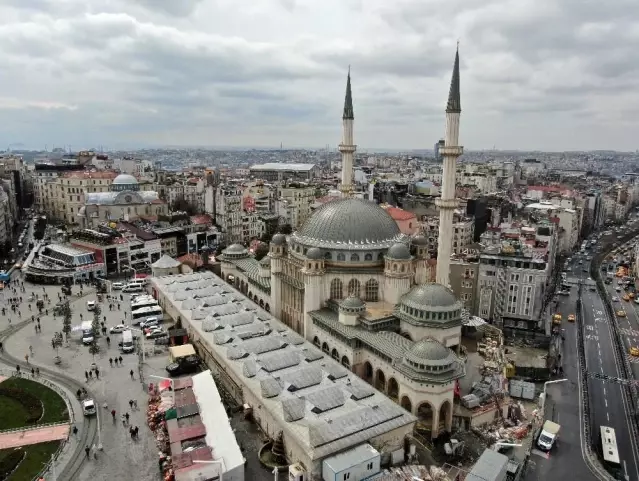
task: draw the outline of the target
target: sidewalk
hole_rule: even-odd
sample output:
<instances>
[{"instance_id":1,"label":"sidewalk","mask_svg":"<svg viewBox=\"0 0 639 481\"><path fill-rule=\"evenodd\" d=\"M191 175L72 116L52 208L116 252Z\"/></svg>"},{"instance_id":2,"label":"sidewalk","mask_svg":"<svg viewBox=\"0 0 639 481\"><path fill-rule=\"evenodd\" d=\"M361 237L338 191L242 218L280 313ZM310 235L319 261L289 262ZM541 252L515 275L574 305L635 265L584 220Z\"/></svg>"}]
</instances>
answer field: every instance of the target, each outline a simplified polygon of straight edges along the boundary
<instances>
[{"instance_id":1,"label":"sidewalk","mask_svg":"<svg viewBox=\"0 0 639 481\"><path fill-rule=\"evenodd\" d=\"M17 430L12 432L0 433L0 450L18 447L50 441L61 441L68 437L70 430L70 424L61 424L57 425L23 430Z\"/></svg>"}]
</instances>

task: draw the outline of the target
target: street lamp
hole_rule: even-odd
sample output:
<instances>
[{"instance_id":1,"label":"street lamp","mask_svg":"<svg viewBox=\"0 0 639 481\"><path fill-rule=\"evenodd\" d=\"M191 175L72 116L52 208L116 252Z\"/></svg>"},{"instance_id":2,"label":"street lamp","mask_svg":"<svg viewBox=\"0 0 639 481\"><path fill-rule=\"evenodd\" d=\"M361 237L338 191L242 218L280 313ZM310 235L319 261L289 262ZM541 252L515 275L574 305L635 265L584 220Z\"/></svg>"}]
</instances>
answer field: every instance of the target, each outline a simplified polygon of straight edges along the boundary
<instances>
[{"instance_id":1,"label":"street lamp","mask_svg":"<svg viewBox=\"0 0 639 481\"><path fill-rule=\"evenodd\" d=\"M173 405L175 405L175 398L174 381L173 379L165 377L154 375L149 375L150 378L154 378L158 379L167 380L170 382Z\"/></svg>"},{"instance_id":2,"label":"street lamp","mask_svg":"<svg viewBox=\"0 0 639 481\"><path fill-rule=\"evenodd\" d=\"M193 463L210 464L218 464L221 466L221 470L219 473L219 481L223 481L223 473L226 471L225 464L222 458L218 460L193 460Z\"/></svg>"},{"instance_id":3,"label":"street lamp","mask_svg":"<svg viewBox=\"0 0 639 481\"><path fill-rule=\"evenodd\" d=\"M554 384L568 381L569 380L565 378L563 379L553 380L545 382L542 394L540 396L540 408L542 416L543 417L545 417L545 404L547 392L547 386L550 384Z\"/></svg>"}]
</instances>

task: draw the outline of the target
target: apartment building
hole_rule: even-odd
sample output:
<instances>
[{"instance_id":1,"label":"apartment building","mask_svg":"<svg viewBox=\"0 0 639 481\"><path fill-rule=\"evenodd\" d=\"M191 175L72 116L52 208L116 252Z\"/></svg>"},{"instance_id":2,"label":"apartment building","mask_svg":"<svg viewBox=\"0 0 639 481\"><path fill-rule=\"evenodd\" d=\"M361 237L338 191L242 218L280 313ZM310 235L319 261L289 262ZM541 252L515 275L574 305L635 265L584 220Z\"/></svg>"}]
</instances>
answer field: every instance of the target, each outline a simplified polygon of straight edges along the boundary
<instances>
[{"instance_id":1,"label":"apartment building","mask_svg":"<svg viewBox=\"0 0 639 481\"><path fill-rule=\"evenodd\" d=\"M555 224L544 221L531 226L514 223L505 223L498 227L487 230L481 237L481 244L485 246L479 256L479 265L477 291L479 316L492 321L509 336L519 331L546 332L549 328L548 319L540 319L545 303L545 298L553 270L557 239L557 230Z\"/></svg>"},{"instance_id":2,"label":"apartment building","mask_svg":"<svg viewBox=\"0 0 639 481\"><path fill-rule=\"evenodd\" d=\"M221 229L225 239L225 242L229 245L236 243L247 244L252 238L259 238L265 233L265 225L261 218L261 214L251 210L245 210L244 205L243 188L240 186L229 185L219 186L216 195L216 223Z\"/></svg>"},{"instance_id":3,"label":"apartment building","mask_svg":"<svg viewBox=\"0 0 639 481\"><path fill-rule=\"evenodd\" d=\"M550 201L540 201L542 202L533 203L525 206L524 211L532 214L539 218L544 218L556 224L558 228L557 235L557 250L561 253L568 253L578 246L580 230L579 213L576 209L564 208Z\"/></svg>"},{"instance_id":4,"label":"apartment building","mask_svg":"<svg viewBox=\"0 0 639 481\"><path fill-rule=\"evenodd\" d=\"M467 247L473 243L474 229L474 219L462 215L459 211L454 215L453 232L453 237L452 254L461 254ZM426 217L420 224L420 230L426 238L428 242L428 247L429 251L436 252L438 243L439 231L439 217Z\"/></svg>"},{"instance_id":5,"label":"apartment building","mask_svg":"<svg viewBox=\"0 0 639 481\"><path fill-rule=\"evenodd\" d=\"M288 224L295 230L301 227L310 216L315 199L316 187L305 183L289 182L277 188L277 200L275 204L275 212L281 219L283 224Z\"/></svg>"}]
</instances>

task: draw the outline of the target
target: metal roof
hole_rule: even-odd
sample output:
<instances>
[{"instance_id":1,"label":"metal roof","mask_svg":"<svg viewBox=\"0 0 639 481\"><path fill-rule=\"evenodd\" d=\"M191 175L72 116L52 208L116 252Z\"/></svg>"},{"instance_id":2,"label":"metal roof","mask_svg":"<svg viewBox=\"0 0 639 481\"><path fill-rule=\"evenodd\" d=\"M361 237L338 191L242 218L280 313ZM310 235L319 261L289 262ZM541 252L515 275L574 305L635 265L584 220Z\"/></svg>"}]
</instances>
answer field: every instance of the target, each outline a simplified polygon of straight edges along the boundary
<instances>
[{"instance_id":1,"label":"metal roof","mask_svg":"<svg viewBox=\"0 0 639 481\"><path fill-rule=\"evenodd\" d=\"M217 311L229 303L203 306L193 302L205 291L214 293L206 296L227 296L219 293L223 288L227 293L232 289L221 279L209 272L193 274L153 278L152 282L168 311L174 310L186 328L193 332L215 356L225 370L243 390L250 392L277 423L276 430L282 430L313 459L319 459L360 444L372 438L415 422L416 418L336 362L279 321L235 291L232 295L243 300L229 302L242 308L236 314L216 316ZM240 334L252 332L255 337L242 339ZM176 300L178 294L188 294L184 300ZM220 339L227 339L225 343L217 344Z\"/></svg>"},{"instance_id":2,"label":"metal roof","mask_svg":"<svg viewBox=\"0 0 639 481\"><path fill-rule=\"evenodd\" d=\"M266 171L270 170L279 171L309 171L316 167L316 164L290 163L267 163L263 164L258 164L250 167L250 170L261 171Z\"/></svg>"}]
</instances>

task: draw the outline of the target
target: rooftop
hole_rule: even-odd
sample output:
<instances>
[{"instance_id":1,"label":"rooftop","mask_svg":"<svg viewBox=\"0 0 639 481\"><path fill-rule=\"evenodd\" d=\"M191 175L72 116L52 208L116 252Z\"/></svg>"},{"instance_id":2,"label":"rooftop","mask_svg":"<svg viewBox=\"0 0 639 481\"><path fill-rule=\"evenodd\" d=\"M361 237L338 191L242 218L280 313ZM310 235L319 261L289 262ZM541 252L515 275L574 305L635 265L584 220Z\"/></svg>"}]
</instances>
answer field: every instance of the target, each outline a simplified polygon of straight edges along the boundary
<instances>
[{"instance_id":1,"label":"rooftop","mask_svg":"<svg viewBox=\"0 0 639 481\"><path fill-rule=\"evenodd\" d=\"M250 170L262 171L269 170L292 171L309 171L316 167L316 164L291 163L266 163L264 164L257 164L250 167Z\"/></svg>"},{"instance_id":2,"label":"rooftop","mask_svg":"<svg viewBox=\"0 0 639 481\"><path fill-rule=\"evenodd\" d=\"M161 296L166 298L166 306L182 319L210 349L226 370L241 387L255 397L288 437L292 438L313 459L320 459L364 442L374 437L414 423L414 417L307 341L210 272L154 278L152 282Z\"/></svg>"}]
</instances>

